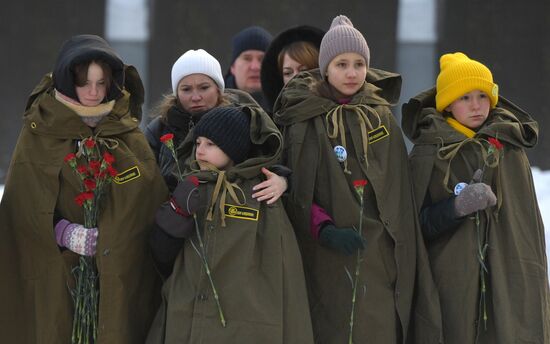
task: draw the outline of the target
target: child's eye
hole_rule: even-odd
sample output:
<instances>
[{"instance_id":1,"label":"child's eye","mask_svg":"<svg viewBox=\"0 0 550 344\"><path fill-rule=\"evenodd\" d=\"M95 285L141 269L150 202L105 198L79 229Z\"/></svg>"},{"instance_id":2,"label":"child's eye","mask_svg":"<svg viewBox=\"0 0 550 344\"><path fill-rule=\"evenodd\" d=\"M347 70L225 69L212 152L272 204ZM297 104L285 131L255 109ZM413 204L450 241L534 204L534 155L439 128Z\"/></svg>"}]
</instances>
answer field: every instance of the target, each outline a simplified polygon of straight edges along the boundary
<instances>
[{"instance_id":1,"label":"child's eye","mask_svg":"<svg viewBox=\"0 0 550 344\"><path fill-rule=\"evenodd\" d=\"M480 96L480 98L487 98L487 95L485 93L481 93Z\"/></svg>"},{"instance_id":2,"label":"child's eye","mask_svg":"<svg viewBox=\"0 0 550 344\"><path fill-rule=\"evenodd\" d=\"M291 71L285 71L283 74L284 77L289 77L294 73Z\"/></svg>"},{"instance_id":3,"label":"child's eye","mask_svg":"<svg viewBox=\"0 0 550 344\"><path fill-rule=\"evenodd\" d=\"M470 99L469 95L465 95L460 98L460 99L466 101Z\"/></svg>"}]
</instances>

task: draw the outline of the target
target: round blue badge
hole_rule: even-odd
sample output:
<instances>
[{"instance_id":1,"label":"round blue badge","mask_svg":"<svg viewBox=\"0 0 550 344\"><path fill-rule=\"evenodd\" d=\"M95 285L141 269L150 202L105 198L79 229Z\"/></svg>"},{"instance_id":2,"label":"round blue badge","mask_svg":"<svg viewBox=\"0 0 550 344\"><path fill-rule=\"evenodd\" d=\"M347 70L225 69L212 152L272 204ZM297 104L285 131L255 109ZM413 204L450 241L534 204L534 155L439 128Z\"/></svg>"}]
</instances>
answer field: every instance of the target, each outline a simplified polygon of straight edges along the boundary
<instances>
[{"instance_id":1,"label":"round blue badge","mask_svg":"<svg viewBox=\"0 0 550 344\"><path fill-rule=\"evenodd\" d=\"M342 146L340 145L338 145L334 147L334 152L338 161L341 162L345 161L347 158L347 153L346 149Z\"/></svg>"},{"instance_id":2,"label":"round blue badge","mask_svg":"<svg viewBox=\"0 0 550 344\"><path fill-rule=\"evenodd\" d=\"M468 184L464 182L459 182L461 183L456 184L454 188L454 193L455 195L459 195L461 192Z\"/></svg>"}]
</instances>

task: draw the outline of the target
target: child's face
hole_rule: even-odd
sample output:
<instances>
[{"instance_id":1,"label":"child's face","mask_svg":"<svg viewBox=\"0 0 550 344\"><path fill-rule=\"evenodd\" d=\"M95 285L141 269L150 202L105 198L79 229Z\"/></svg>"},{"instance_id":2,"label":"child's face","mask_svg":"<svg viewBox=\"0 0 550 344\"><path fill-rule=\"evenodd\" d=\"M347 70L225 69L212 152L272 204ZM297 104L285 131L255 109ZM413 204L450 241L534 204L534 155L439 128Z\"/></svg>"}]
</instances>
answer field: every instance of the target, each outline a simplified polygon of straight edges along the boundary
<instances>
[{"instance_id":1,"label":"child's face","mask_svg":"<svg viewBox=\"0 0 550 344\"><path fill-rule=\"evenodd\" d=\"M365 81L367 70L366 60L359 54L352 52L337 55L329 64L327 68L327 80L335 89L345 97L351 97L362 87Z\"/></svg>"},{"instance_id":2,"label":"child's face","mask_svg":"<svg viewBox=\"0 0 550 344\"><path fill-rule=\"evenodd\" d=\"M206 170L208 169L205 163L209 163L213 165L220 170L226 169L232 166L233 162L214 142L209 139L205 137L199 136L196 141L196 154L195 158L197 160L201 170Z\"/></svg>"},{"instance_id":3,"label":"child's face","mask_svg":"<svg viewBox=\"0 0 550 344\"><path fill-rule=\"evenodd\" d=\"M490 107L490 100L487 94L479 90L474 90L465 94L451 103L445 110L451 113L455 119L463 125L471 129L477 129L483 124L489 115Z\"/></svg>"}]
</instances>

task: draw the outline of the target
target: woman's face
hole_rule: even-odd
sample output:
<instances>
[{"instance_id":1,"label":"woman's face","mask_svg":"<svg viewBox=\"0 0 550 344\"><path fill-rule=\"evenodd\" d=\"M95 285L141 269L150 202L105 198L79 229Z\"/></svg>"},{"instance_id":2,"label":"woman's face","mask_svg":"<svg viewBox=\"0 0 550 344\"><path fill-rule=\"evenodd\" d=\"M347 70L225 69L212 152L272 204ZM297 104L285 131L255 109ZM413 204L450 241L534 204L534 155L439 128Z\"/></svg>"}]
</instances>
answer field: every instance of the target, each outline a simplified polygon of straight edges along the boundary
<instances>
[{"instance_id":1,"label":"woman's face","mask_svg":"<svg viewBox=\"0 0 550 344\"><path fill-rule=\"evenodd\" d=\"M364 84L367 72L367 67L365 59L359 54L352 52L348 52L336 56L329 64L327 70L327 80L343 97L352 97Z\"/></svg>"},{"instance_id":2,"label":"woman's face","mask_svg":"<svg viewBox=\"0 0 550 344\"><path fill-rule=\"evenodd\" d=\"M106 82L104 78L104 73L102 68L97 64L92 62L88 67L87 78L85 85L81 86L75 86L78 100L82 105L87 106L96 106L102 103L107 93L107 87Z\"/></svg>"},{"instance_id":3,"label":"woman's face","mask_svg":"<svg viewBox=\"0 0 550 344\"><path fill-rule=\"evenodd\" d=\"M307 67L303 65L299 62L291 58L288 53L284 53L282 69L283 83L286 85L289 80L297 74L302 71L308 70L307 69Z\"/></svg>"},{"instance_id":4,"label":"woman's face","mask_svg":"<svg viewBox=\"0 0 550 344\"><path fill-rule=\"evenodd\" d=\"M191 74L181 79L178 85L177 91L178 99L184 110L192 114L205 112L215 107L219 102L221 95L216 83L209 77L203 74Z\"/></svg>"}]
</instances>

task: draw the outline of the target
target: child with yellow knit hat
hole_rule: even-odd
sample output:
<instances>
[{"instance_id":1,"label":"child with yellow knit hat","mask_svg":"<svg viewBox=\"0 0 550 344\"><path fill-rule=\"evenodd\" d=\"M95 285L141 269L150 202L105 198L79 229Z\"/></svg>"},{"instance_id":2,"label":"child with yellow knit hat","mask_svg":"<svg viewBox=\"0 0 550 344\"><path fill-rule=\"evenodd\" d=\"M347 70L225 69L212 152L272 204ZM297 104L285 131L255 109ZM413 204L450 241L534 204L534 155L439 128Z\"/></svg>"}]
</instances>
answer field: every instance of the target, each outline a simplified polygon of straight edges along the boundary
<instances>
[{"instance_id":1,"label":"child with yellow knit hat","mask_svg":"<svg viewBox=\"0 0 550 344\"><path fill-rule=\"evenodd\" d=\"M490 70L484 65L459 52L440 57L440 70L435 87L416 96L403 106L403 130L415 145L410 154L414 193L423 234L428 250L432 271L440 299L444 339L445 343L550 343L549 294L543 225L535 194L530 167L524 150L537 144L538 125L529 114L499 95Z\"/></svg>"}]
</instances>

